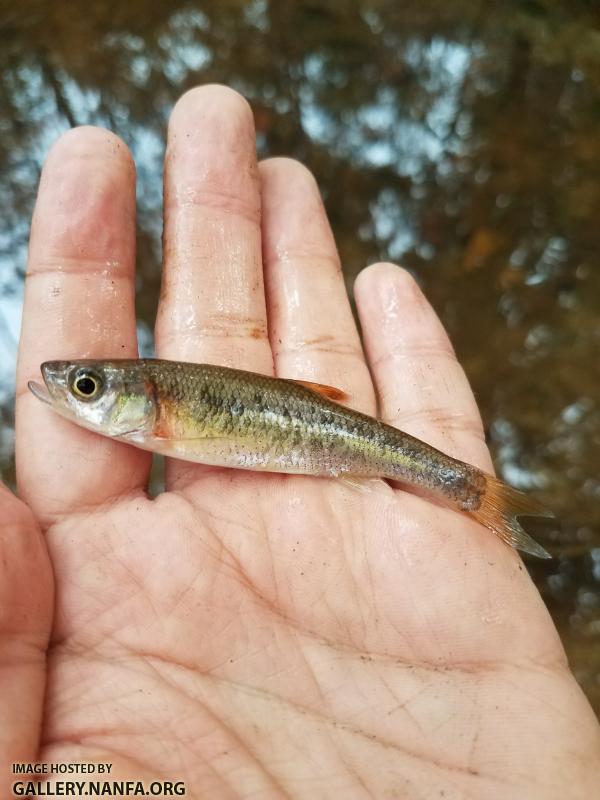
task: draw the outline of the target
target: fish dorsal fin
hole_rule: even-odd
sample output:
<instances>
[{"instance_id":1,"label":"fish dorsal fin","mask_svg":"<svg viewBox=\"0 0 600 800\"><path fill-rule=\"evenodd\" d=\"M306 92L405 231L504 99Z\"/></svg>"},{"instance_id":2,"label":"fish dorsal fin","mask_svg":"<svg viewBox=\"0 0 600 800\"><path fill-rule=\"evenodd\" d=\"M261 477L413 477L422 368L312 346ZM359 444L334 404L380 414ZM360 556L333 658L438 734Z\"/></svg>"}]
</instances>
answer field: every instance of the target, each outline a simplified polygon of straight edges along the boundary
<instances>
[{"instance_id":1,"label":"fish dorsal fin","mask_svg":"<svg viewBox=\"0 0 600 800\"><path fill-rule=\"evenodd\" d=\"M339 403L344 403L350 401L350 396L342 390L328 385L303 380L293 379L287 379L291 382L298 384L329 399Z\"/></svg>"}]
</instances>

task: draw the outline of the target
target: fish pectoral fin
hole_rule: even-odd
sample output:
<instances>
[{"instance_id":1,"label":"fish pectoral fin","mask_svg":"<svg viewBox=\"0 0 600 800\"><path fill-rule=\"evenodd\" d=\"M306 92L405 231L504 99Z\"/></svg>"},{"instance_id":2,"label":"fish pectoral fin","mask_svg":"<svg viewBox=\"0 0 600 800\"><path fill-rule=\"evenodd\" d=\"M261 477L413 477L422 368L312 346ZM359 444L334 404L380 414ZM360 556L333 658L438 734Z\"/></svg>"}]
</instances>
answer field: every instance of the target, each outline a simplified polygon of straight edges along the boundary
<instances>
[{"instance_id":1,"label":"fish pectoral fin","mask_svg":"<svg viewBox=\"0 0 600 800\"><path fill-rule=\"evenodd\" d=\"M151 438L155 440L175 443L182 442L203 442L223 440L232 441L231 436L198 436L194 435L186 436L179 436L159 435L153 434Z\"/></svg>"},{"instance_id":2,"label":"fish pectoral fin","mask_svg":"<svg viewBox=\"0 0 600 800\"><path fill-rule=\"evenodd\" d=\"M298 384L312 391L336 402L343 403L350 401L350 396L341 389L327 385L303 380L293 379L288 379L290 382Z\"/></svg>"},{"instance_id":3,"label":"fish pectoral fin","mask_svg":"<svg viewBox=\"0 0 600 800\"><path fill-rule=\"evenodd\" d=\"M138 426L140 427L133 428L129 430L118 433L111 437L117 440L121 439L125 439L139 433L143 433L145 430L144 426Z\"/></svg>"}]
</instances>

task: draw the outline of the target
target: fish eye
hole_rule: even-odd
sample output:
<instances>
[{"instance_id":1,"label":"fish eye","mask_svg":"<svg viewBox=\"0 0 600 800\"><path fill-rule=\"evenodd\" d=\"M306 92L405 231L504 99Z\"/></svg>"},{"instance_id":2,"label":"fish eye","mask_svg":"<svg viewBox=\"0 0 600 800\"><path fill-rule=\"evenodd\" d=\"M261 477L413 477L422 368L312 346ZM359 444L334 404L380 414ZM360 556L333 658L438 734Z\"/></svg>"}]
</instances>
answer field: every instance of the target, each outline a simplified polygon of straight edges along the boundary
<instances>
[{"instance_id":1,"label":"fish eye","mask_svg":"<svg viewBox=\"0 0 600 800\"><path fill-rule=\"evenodd\" d=\"M98 397L101 393L103 389L103 382L102 377L97 373L87 369L76 372L71 382L71 387L74 394L82 400L92 400Z\"/></svg>"}]
</instances>

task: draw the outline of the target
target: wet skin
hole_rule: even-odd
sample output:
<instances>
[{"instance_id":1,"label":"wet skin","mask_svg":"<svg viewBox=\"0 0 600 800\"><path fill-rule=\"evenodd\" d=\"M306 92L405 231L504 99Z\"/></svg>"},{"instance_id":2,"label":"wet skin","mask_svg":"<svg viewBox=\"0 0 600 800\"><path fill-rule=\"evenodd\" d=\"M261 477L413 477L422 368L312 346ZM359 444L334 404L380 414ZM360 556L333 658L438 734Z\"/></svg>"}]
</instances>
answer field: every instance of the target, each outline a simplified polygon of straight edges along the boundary
<instances>
[{"instance_id":1,"label":"wet skin","mask_svg":"<svg viewBox=\"0 0 600 800\"><path fill-rule=\"evenodd\" d=\"M600 739L596 720L568 669L556 631L519 557L475 522L398 489L364 495L323 479L248 473L169 461L166 493L148 499L149 454L78 428L52 414L26 388L47 359L136 357L134 290L134 169L124 144L106 131L74 129L55 144L45 164L33 223L18 373L17 443L19 500L3 492L0 597L3 669L0 750L4 761L112 761L114 777L184 779L191 797L380 797L591 798L598 789ZM338 386L350 394L352 407L373 414L378 403L385 420L482 469L492 470L475 402L439 322L410 276L390 264L371 265L358 279L355 290L366 353L354 326L330 230L312 177L297 163L278 158L256 166L252 115L241 97L222 87L205 87L184 95L172 113L166 155L164 284L156 327L157 354L164 358L215 363ZM447 407L447 421L427 412Z\"/></svg>"}]
</instances>

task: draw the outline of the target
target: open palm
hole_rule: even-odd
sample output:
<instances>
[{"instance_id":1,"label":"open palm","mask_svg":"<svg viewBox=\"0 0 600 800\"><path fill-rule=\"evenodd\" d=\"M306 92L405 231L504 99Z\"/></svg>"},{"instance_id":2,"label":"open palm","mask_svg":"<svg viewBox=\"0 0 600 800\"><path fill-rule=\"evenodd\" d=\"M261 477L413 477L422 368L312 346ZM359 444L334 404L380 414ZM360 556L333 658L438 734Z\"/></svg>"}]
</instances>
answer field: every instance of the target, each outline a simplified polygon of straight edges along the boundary
<instances>
[{"instance_id":1,"label":"open palm","mask_svg":"<svg viewBox=\"0 0 600 800\"><path fill-rule=\"evenodd\" d=\"M167 493L148 499L149 454L74 427L37 402L25 389L44 359L130 357L137 353L134 303L135 175L127 148L109 132L85 128L70 132L54 146L43 172L33 225L18 376L17 454L20 501L3 493L0 612L7 678L1 685L3 761L109 761L112 778L183 781L191 797L591 798L597 788L599 737L594 716L568 671L556 631L518 556L475 521L378 481L364 493L327 479L246 473L175 462L167 464ZM252 116L244 99L226 88L210 86L187 93L172 112L166 156L164 270L156 337L160 357L214 363L333 384L347 391L355 408L380 416L455 456L492 470L473 397L437 318L410 277L395 266L379 264L364 271L355 291L369 367L353 321L335 248L316 185L303 166L283 158L256 164Z\"/></svg>"}]
</instances>

